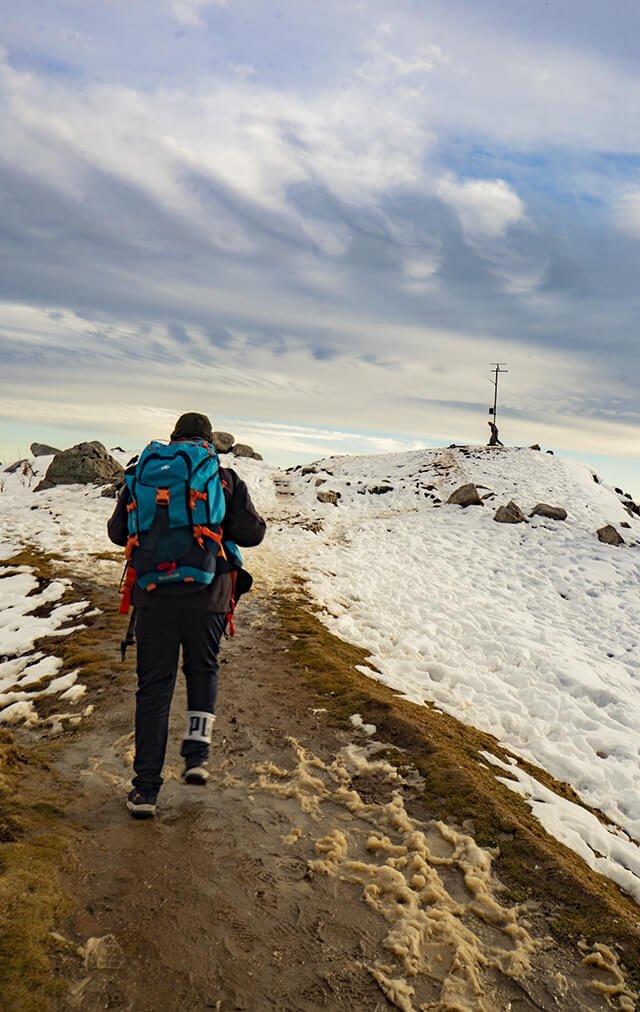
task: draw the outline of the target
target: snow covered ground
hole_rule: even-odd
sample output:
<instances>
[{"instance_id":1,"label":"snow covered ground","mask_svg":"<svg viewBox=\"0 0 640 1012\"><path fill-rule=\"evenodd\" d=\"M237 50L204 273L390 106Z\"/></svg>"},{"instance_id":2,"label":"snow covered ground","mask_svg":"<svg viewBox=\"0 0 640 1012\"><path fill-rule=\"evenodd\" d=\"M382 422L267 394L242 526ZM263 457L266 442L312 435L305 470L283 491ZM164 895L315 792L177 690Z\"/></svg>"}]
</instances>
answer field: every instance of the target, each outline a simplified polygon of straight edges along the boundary
<instances>
[{"instance_id":1,"label":"snow covered ground","mask_svg":"<svg viewBox=\"0 0 640 1012\"><path fill-rule=\"evenodd\" d=\"M595 479L587 467L528 449L451 448L382 456L332 458L286 473L259 461L222 458L248 481L257 505L272 522L263 547L246 553L248 564L263 585L289 583L293 574L301 574L323 620L335 635L367 649L371 666L366 671L418 703L426 702L494 735L513 752L572 785L585 803L604 812L618 829L609 831L584 809L558 797L522 771L486 754L477 760L494 766L500 779L525 797L547 829L640 901L640 779L640 665L637 600L640 583L640 522L624 509L625 498ZM37 629L24 597L31 575L6 564L14 549L27 541L78 567L91 565L91 555L111 549L104 528L114 501L101 498L99 489L72 486L34 493L24 476L1 474L0 499L0 587L0 722L17 702L26 718L37 712L37 692L55 689L55 666L35 650ZM494 523L495 509L513 498L527 515L539 501L567 509L565 522L532 517L527 524L510 525ZM467 509L445 503L451 491L470 480L495 496ZM596 529L613 523L628 543L617 548L599 543ZM338 492L338 505L318 502L317 492ZM50 460L41 457L33 465L42 474Z\"/></svg>"},{"instance_id":2,"label":"snow covered ground","mask_svg":"<svg viewBox=\"0 0 640 1012\"><path fill-rule=\"evenodd\" d=\"M51 637L66 636L83 627L81 618L88 615L88 602L81 600L59 603L65 592L72 589L71 579L64 575L65 561L73 560L77 569L96 569L95 554L112 548L104 532L105 520L113 506L113 501L100 499L100 489L73 485L35 494L34 490L53 458L43 457L30 460L28 468L15 474L0 473L0 724L39 725L38 699L51 696L60 700L62 710L48 717L44 725L51 731L59 731L65 721L77 724L94 707L85 697L86 689L77 670L60 673L62 661L38 648L38 643ZM24 546L32 546L59 559L60 577L42 586L31 567L11 563ZM94 534L94 511L98 516Z\"/></svg>"},{"instance_id":3,"label":"snow covered ground","mask_svg":"<svg viewBox=\"0 0 640 1012\"><path fill-rule=\"evenodd\" d=\"M257 481L264 510L282 521L269 532L268 552L281 569L300 570L328 628L339 636L369 651L374 676L418 703L428 701L465 722L494 734L510 750L572 785L585 803L604 812L620 831L609 832L591 815L511 771L508 785L525 795L547 829L640 899L640 803L640 661L637 604L640 585L640 522L626 511L623 497L596 480L588 467L533 450L474 448L419 451L391 456L334 458L316 462L314 473L278 475L276 495ZM513 498L527 515L540 501L567 509L565 522L532 517L527 524L499 524L493 520L496 508ZM444 505L451 491L469 481L485 487L481 494L496 493L481 508ZM596 530L606 524L614 524L628 544L617 548L598 542ZM339 492L338 506L317 502L317 491ZM319 534L304 528L321 522Z\"/></svg>"}]
</instances>

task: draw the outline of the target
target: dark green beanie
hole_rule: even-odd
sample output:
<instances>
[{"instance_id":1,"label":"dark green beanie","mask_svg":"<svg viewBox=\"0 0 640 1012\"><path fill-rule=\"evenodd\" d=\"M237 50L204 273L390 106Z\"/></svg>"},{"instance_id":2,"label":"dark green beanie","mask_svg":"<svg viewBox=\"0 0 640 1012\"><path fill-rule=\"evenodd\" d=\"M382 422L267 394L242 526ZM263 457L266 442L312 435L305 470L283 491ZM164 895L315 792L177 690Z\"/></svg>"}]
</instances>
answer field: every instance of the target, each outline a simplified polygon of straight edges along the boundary
<instances>
[{"instance_id":1,"label":"dark green beanie","mask_svg":"<svg viewBox=\"0 0 640 1012\"><path fill-rule=\"evenodd\" d=\"M211 443L213 433L212 426L208 417L204 414L193 412L189 412L180 416L169 439L174 440L193 438L201 438Z\"/></svg>"}]
</instances>

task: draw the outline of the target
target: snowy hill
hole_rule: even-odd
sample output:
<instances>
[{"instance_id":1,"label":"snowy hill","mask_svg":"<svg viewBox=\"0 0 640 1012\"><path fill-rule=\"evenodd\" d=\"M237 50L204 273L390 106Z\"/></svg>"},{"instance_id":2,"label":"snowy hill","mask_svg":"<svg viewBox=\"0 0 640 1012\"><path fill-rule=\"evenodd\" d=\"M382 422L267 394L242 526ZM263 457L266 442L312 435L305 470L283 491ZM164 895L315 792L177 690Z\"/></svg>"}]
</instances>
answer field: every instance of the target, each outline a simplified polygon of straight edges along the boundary
<instances>
[{"instance_id":1,"label":"snowy hill","mask_svg":"<svg viewBox=\"0 0 640 1012\"><path fill-rule=\"evenodd\" d=\"M625 508L631 500L598 483L589 469L544 453L522 449L451 448L382 456L329 458L285 473L257 460L227 460L247 481L258 506L272 523L263 547L246 555L259 587L286 586L302 575L308 594L331 632L367 650L371 666L367 672L419 704L427 702L469 724L492 733L512 752L573 786L584 803L603 812L614 826L611 831L586 810L556 795L524 771L486 754L477 761L496 765L496 774L525 797L550 831L640 901L640 769L640 683L636 600L640 583L640 521ZM26 475L0 475L0 557L7 559L24 544L33 544L59 559L61 577L66 559L115 583L115 564L98 556L111 549L104 526L113 504L96 489L73 485L36 493ZM67 720L81 717L81 673L57 686L55 664L35 649L38 635L64 632L82 609L61 611L53 605L44 618L32 615L42 600L29 569L5 564L0 574L0 721L37 721L38 694L72 690L65 707ZM453 490L470 481L479 487L485 505L463 508L445 503ZM528 517L527 524L496 524L495 509L513 499ZM567 509L566 522L528 516L540 501ZM626 539L618 548L599 543L595 530L612 523ZM31 462L40 474L47 468L48 457ZM65 592L61 580L49 597Z\"/></svg>"},{"instance_id":2,"label":"snowy hill","mask_svg":"<svg viewBox=\"0 0 640 1012\"><path fill-rule=\"evenodd\" d=\"M330 631L370 652L373 675L418 703L428 702L470 724L490 732L517 754L572 785L586 804L598 809L633 839L640 840L640 664L637 604L640 581L639 522L624 507L630 501L597 481L588 467L531 450L459 448L374 457L330 458L278 478L278 492L267 510L283 521L269 539L269 551L303 573L309 591ZM640 900L640 850L623 835L610 833L589 813L557 797L519 771L511 771L509 785L525 795L548 829ZM527 515L540 501L566 508L569 517L563 522L533 516L526 524L508 525L494 522L495 509L513 498ZM481 494L496 493L481 507L444 505L451 491L469 481L485 487ZM613 523L628 543L617 548L598 542L596 529ZM339 492L338 506L317 502L317 491Z\"/></svg>"}]
</instances>

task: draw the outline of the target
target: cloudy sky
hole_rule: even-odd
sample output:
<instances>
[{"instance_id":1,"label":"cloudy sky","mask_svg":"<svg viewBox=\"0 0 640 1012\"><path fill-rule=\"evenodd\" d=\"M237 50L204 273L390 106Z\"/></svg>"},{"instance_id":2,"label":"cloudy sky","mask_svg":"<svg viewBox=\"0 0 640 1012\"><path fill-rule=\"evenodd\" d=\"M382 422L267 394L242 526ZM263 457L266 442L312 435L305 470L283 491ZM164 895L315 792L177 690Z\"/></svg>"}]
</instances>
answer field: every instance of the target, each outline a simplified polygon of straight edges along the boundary
<instances>
[{"instance_id":1,"label":"cloudy sky","mask_svg":"<svg viewBox=\"0 0 640 1012\"><path fill-rule=\"evenodd\" d=\"M255 0L66 0L9 0L0 51L0 459L9 459L36 438L66 445L88 437L129 446L167 433L177 412L200 409L275 462L301 461L326 453L373 451L486 440L492 361L505 362L498 417L504 442L574 452L640 493L638 324L640 248L640 9L634 0L482 0L346 0L263 2Z\"/></svg>"}]
</instances>

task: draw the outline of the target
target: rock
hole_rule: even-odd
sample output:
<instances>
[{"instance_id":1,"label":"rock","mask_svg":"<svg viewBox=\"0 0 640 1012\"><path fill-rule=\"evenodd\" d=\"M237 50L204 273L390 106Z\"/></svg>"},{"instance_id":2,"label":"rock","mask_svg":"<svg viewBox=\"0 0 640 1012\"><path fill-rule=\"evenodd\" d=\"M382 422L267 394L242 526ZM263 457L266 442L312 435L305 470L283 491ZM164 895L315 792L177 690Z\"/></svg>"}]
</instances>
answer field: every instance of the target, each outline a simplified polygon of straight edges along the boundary
<instances>
[{"instance_id":1,"label":"rock","mask_svg":"<svg viewBox=\"0 0 640 1012\"><path fill-rule=\"evenodd\" d=\"M4 473L12 474L17 472L25 465L29 463L29 462L25 457L11 464L6 467Z\"/></svg>"},{"instance_id":2,"label":"rock","mask_svg":"<svg viewBox=\"0 0 640 1012\"><path fill-rule=\"evenodd\" d=\"M301 475L303 476L311 474L318 474L316 465L308 465L303 467L301 471Z\"/></svg>"},{"instance_id":3,"label":"rock","mask_svg":"<svg viewBox=\"0 0 640 1012\"><path fill-rule=\"evenodd\" d=\"M613 525L607 525L597 530L597 535L600 542L614 546L618 546L625 543L622 537Z\"/></svg>"},{"instance_id":4,"label":"rock","mask_svg":"<svg viewBox=\"0 0 640 1012\"><path fill-rule=\"evenodd\" d=\"M246 444L234 444L231 448L231 452L235 457L250 458L254 458L254 449L250 446Z\"/></svg>"},{"instance_id":5,"label":"rock","mask_svg":"<svg viewBox=\"0 0 640 1012\"><path fill-rule=\"evenodd\" d=\"M621 523L620 521L620 526L627 529L631 529L631 525L626 521L622 521Z\"/></svg>"},{"instance_id":6,"label":"rock","mask_svg":"<svg viewBox=\"0 0 640 1012\"><path fill-rule=\"evenodd\" d=\"M126 451L125 449L119 446L115 446L117 447L112 447L109 452L112 453L117 452L121 453L125 453Z\"/></svg>"},{"instance_id":7,"label":"rock","mask_svg":"<svg viewBox=\"0 0 640 1012\"><path fill-rule=\"evenodd\" d=\"M550 449L545 452L550 455L554 455L554 451Z\"/></svg>"},{"instance_id":8,"label":"rock","mask_svg":"<svg viewBox=\"0 0 640 1012\"><path fill-rule=\"evenodd\" d=\"M595 472L592 474L593 480L596 484L600 484L600 479L598 475Z\"/></svg>"},{"instance_id":9,"label":"rock","mask_svg":"<svg viewBox=\"0 0 640 1012\"><path fill-rule=\"evenodd\" d=\"M383 484L381 485L376 485L369 488L368 491L371 494L376 494L378 495L387 493L393 491L393 487L389 484Z\"/></svg>"},{"instance_id":10,"label":"rock","mask_svg":"<svg viewBox=\"0 0 640 1012\"><path fill-rule=\"evenodd\" d=\"M44 480L37 486L36 492L56 485L97 483L103 485L123 481L124 469L107 451L101 443L94 441L81 443L61 452L55 456L48 468Z\"/></svg>"},{"instance_id":11,"label":"rock","mask_svg":"<svg viewBox=\"0 0 640 1012\"><path fill-rule=\"evenodd\" d=\"M338 501L341 496L339 492L331 490L329 491L317 491L317 500L322 503L327 503L336 506L338 505Z\"/></svg>"},{"instance_id":12,"label":"rock","mask_svg":"<svg viewBox=\"0 0 640 1012\"><path fill-rule=\"evenodd\" d=\"M526 522L526 518L515 502L511 501L505 506L499 507L494 516L494 521L501 523L508 523L513 524Z\"/></svg>"},{"instance_id":13,"label":"rock","mask_svg":"<svg viewBox=\"0 0 640 1012\"><path fill-rule=\"evenodd\" d=\"M101 497L108 498L117 498L120 490L122 487L122 482L117 482L112 485L106 486L101 493Z\"/></svg>"},{"instance_id":14,"label":"rock","mask_svg":"<svg viewBox=\"0 0 640 1012\"><path fill-rule=\"evenodd\" d=\"M623 496L624 494L623 490L621 488L615 487L614 490L619 496Z\"/></svg>"},{"instance_id":15,"label":"rock","mask_svg":"<svg viewBox=\"0 0 640 1012\"><path fill-rule=\"evenodd\" d=\"M448 497L447 504L452 504L459 505L465 508L471 505L484 505L475 484L470 483L459 487Z\"/></svg>"},{"instance_id":16,"label":"rock","mask_svg":"<svg viewBox=\"0 0 640 1012\"><path fill-rule=\"evenodd\" d=\"M327 479L323 478L317 478L315 482L315 487L317 487L323 484L325 484Z\"/></svg>"},{"instance_id":17,"label":"rock","mask_svg":"<svg viewBox=\"0 0 640 1012\"><path fill-rule=\"evenodd\" d=\"M212 439L211 441L217 453L225 453L230 452L235 441L235 437L230 433L218 431L214 431L212 435Z\"/></svg>"},{"instance_id":18,"label":"rock","mask_svg":"<svg viewBox=\"0 0 640 1012\"><path fill-rule=\"evenodd\" d=\"M34 457L53 455L61 453L61 450L50 446L46 444L41 444L33 442L30 447L31 452Z\"/></svg>"},{"instance_id":19,"label":"rock","mask_svg":"<svg viewBox=\"0 0 640 1012\"><path fill-rule=\"evenodd\" d=\"M568 515L566 510L561 507L552 506L545 503L538 503L531 512L530 516L538 515L544 517L561 521L566 520Z\"/></svg>"},{"instance_id":20,"label":"rock","mask_svg":"<svg viewBox=\"0 0 640 1012\"><path fill-rule=\"evenodd\" d=\"M536 443L534 444L533 444L529 447L531 450L540 451L541 449L540 445Z\"/></svg>"},{"instance_id":21,"label":"rock","mask_svg":"<svg viewBox=\"0 0 640 1012\"><path fill-rule=\"evenodd\" d=\"M253 456L252 454L252 459L259 461L263 461L263 456L259 453L254 451Z\"/></svg>"},{"instance_id":22,"label":"rock","mask_svg":"<svg viewBox=\"0 0 640 1012\"><path fill-rule=\"evenodd\" d=\"M625 509L630 516L640 516L640 506L632 500L623 504Z\"/></svg>"}]
</instances>

